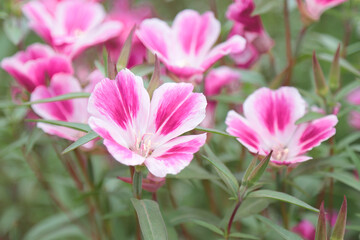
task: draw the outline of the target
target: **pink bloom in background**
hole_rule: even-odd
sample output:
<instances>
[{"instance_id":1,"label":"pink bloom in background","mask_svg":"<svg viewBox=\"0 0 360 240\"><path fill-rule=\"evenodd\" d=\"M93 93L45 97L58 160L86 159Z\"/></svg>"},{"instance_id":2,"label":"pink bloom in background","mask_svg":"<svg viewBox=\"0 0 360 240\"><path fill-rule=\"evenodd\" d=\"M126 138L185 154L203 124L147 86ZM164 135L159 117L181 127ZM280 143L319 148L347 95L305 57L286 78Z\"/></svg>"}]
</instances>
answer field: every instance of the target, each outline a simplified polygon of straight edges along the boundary
<instances>
[{"instance_id":1,"label":"pink bloom in background","mask_svg":"<svg viewBox=\"0 0 360 240\"><path fill-rule=\"evenodd\" d=\"M193 93L193 86L188 83L165 83L155 90L151 102L147 92L143 85L142 79L126 69L119 72L115 80L105 79L98 83L89 100L88 111L92 116L89 120L90 127L102 137L109 152L116 160L123 164L132 166L144 164L154 176L164 177L168 174L177 174L191 162L193 155L206 142L206 134L178 136L195 128L205 118L206 99L202 93Z\"/></svg>"},{"instance_id":2,"label":"pink bloom in background","mask_svg":"<svg viewBox=\"0 0 360 240\"><path fill-rule=\"evenodd\" d=\"M45 45L39 44L33 44L24 51L19 52L12 57L4 58L1 63L1 67L11 75L20 85L24 87L27 91L32 92L37 86L44 85L52 78L52 76L58 73L63 73L72 74L73 71L70 60L65 57L65 56L57 54L49 47Z\"/></svg>"},{"instance_id":3,"label":"pink bloom in background","mask_svg":"<svg viewBox=\"0 0 360 240\"><path fill-rule=\"evenodd\" d=\"M259 152L260 155L266 155L273 149L273 153L271 159L272 164L287 165L309 160L311 157L304 155L310 150L329 138L334 135L336 131L334 127L338 121L336 115L330 115L308 122L295 125L296 120L304 116L306 112L306 104L296 88L290 87L282 87L276 91L266 88L262 88L256 91L247 98L243 105L245 118L234 111L230 111L227 116L226 123L228 125L227 132L237 137L238 141L246 147L250 152L255 153Z\"/></svg>"},{"instance_id":4,"label":"pink bloom in background","mask_svg":"<svg viewBox=\"0 0 360 240\"><path fill-rule=\"evenodd\" d=\"M316 21L319 20L322 13L328 9L336 6L341 4L342 3L348 1L346 0L305 0L305 4L304 5L303 0L297 0L300 12L309 18Z\"/></svg>"},{"instance_id":5,"label":"pink bloom in background","mask_svg":"<svg viewBox=\"0 0 360 240\"><path fill-rule=\"evenodd\" d=\"M351 126L359 130L360 130L360 112L356 111L351 111L349 117L349 122ZM347 98L348 102L349 102L354 105L360 105L360 88L357 88L350 93Z\"/></svg>"},{"instance_id":6,"label":"pink bloom in background","mask_svg":"<svg viewBox=\"0 0 360 240\"><path fill-rule=\"evenodd\" d=\"M131 6L131 0L123 0L121 1L114 1L112 10L109 14L108 18L109 20L118 21L123 25L123 29L120 35L107 43L106 45L110 55L113 62L117 62L120 55L121 50L129 34L134 26L139 26L144 19L149 18L153 16L153 11L151 6L143 4L135 7ZM146 48L137 37L134 33L128 64L128 69L136 65L143 63L146 58L147 52Z\"/></svg>"},{"instance_id":7,"label":"pink bloom in background","mask_svg":"<svg viewBox=\"0 0 360 240\"><path fill-rule=\"evenodd\" d=\"M67 55L74 57L89 47L101 44L121 34L122 26L119 22L113 21L108 21L104 22L106 14L101 4L94 2L83 0L75 0L53 1L47 2L47 0L31 1L23 6L23 12L30 21L30 27L48 43L58 51Z\"/></svg>"},{"instance_id":8,"label":"pink bloom in background","mask_svg":"<svg viewBox=\"0 0 360 240\"><path fill-rule=\"evenodd\" d=\"M229 20L233 21L234 25L228 37L239 35L245 38L247 42L245 50L239 53L232 54L230 55L238 66L244 68L249 68L257 61L261 54L263 54L267 52L273 47L274 43L272 39L268 35L265 31L261 19L259 15L252 16L252 12L254 11L255 7L253 0L235 0L235 2L229 6L226 15Z\"/></svg>"},{"instance_id":9,"label":"pink bloom in background","mask_svg":"<svg viewBox=\"0 0 360 240\"><path fill-rule=\"evenodd\" d=\"M211 70L208 74L205 79L205 88L204 93L207 97L219 95L224 88L228 88L230 92L235 90L239 88L239 81L241 76L239 72L225 66L223 66L218 68ZM206 116L204 120L200 125L204 127L211 128L215 126L215 113L217 102L213 100L209 100L206 109Z\"/></svg>"},{"instance_id":10,"label":"pink bloom in background","mask_svg":"<svg viewBox=\"0 0 360 240\"><path fill-rule=\"evenodd\" d=\"M193 10L183 10L176 16L171 29L167 23L158 19L147 19L142 22L137 32L137 36L150 51L158 56L161 61L165 64L168 70L180 78L184 81L201 81L202 75L205 71L217 61L224 56L231 53L237 53L243 51L245 46L245 40L239 36L234 36L226 41L212 48L219 36L220 32L220 22L214 16L212 12L207 12L201 15L197 12Z\"/></svg>"},{"instance_id":11,"label":"pink bloom in background","mask_svg":"<svg viewBox=\"0 0 360 240\"><path fill-rule=\"evenodd\" d=\"M296 233L306 240L314 240L316 231L315 227L310 221L306 220L302 220L302 221L292 228L292 231Z\"/></svg>"},{"instance_id":12,"label":"pink bloom in background","mask_svg":"<svg viewBox=\"0 0 360 240\"><path fill-rule=\"evenodd\" d=\"M157 177L149 173L146 178L142 180L142 188L147 191L152 193L157 192L157 190L165 184L166 180L166 178L161 177ZM122 180L123 182L130 183L131 185L132 181L130 177L118 177L118 179Z\"/></svg>"},{"instance_id":13,"label":"pink bloom in background","mask_svg":"<svg viewBox=\"0 0 360 240\"><path fill-rule=\"evenodd\" d=\"M33 104L32 107L35 113L42 118L46 120L54 120L81 123L87 123L88 121L89 115L87 111L88 99L86 98L78 98L69 100L37 104ZM64 74L58 74L53 77L48 87L44 86L38 86L31 95L31 101L34 101L57 96L74 92L91 92L96 83L103 79L103 76L96 71L89 76L91 83L83 90L78 80L70 75ZM38 123L37 126L50 135L55 135L59 137L74 141L86 134L84 133L73 129L42 123ZM91 148L95 145L95 140L83 145L86 148Z\"/></svg>"}]
</instances>

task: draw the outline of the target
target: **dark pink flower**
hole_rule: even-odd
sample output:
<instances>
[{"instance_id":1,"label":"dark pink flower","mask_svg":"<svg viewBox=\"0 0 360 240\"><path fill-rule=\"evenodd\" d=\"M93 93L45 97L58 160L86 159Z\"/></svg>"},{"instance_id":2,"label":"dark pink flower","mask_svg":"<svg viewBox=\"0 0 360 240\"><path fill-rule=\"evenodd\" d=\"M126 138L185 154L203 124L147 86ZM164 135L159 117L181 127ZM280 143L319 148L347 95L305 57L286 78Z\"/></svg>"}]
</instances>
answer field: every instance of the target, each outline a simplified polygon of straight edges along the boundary
<instances>
[{"instance_id":1,"label":"dark pink flower","mask_svg":"<svg viewBox=\"0 0 360 240\"><path fill-rule=\"evenodd\" d=\"M171 28L166 23L158 19L147 19L142 22L137 32L137 36L150 51L158 56L161 61L165 64L168 70L183 80L188 80L194 77L198 78L211 66L218 60L227 54L241 52L245 46L245 40L239 36L234 36L226 41L212 48L219 36L220 32L220 23L214 16L212 12L207 12L202 15L193 10L184 10L178 13Z\"/></svg>"},{"instance_id":2,"label":"dark pink flower","mask_svg":"<svg viewBox=\"0 0 360 240\"><path fill-rule=\"evenodd\" d=\"M49 47L45 45L39 44L33 44L24 51L19 52L12 57L4 58L1 63L1 67L6 71L22 86L28 91L31 92L39 85L45 85L55 74L59 73L63 73L72 74L73 70L69 59L62 55L57 54Z\"/></svg>"},{"instance_id":3,"label":"dark pink flower","mask_svg":"<svg viewBox=\"0 0 360 240\"><path fill-rule=\"evenodd\" d=\"M157 192L157 190L165 184L166 180L166 178L161 177L157 177L149 173L146 178L142 180L142 188L147 191L152 193ZM132 183L132 182L131 178L127 177L117 177L124 182L128 183Z\"/></svg>"},{"instance_id":4,"label":"dark pink flower","mask_svg":"<svg viewBox=\"0 0 360 240\"><path fill-rule=\"evenodd\" d=\"M338 121L336 115L330 115L308 122L296 125L295 122L306 114L306 104L300 95L297 89L292 87L282 87L276 91L266 88L262 88L256 91L246 99L243 105L245 118L234 111L229 112L225 123L228 125L227 132L237 137L238 141L244 145L250 152L262 155L266 155L272 150L274 150L270 162L281 165L288 165L309 160L311 157L304 155L310 150L329 138L334 135L336 131L334 127Z\"/></svg>"},{"instance_id":5,"label":"dark pink flower","mask_svg":"<svg viewBox=\"0 0 360 240\"><path fill-rule=\"evenodd\" d=\"M106 14L101 4L95 2L83 0L73 0L53 1L47 2L47 0L31 1L23 6L23 11L29 20L31 28L56 50L69 56L74 57L89 47L103 43L119 35L123 26L119 22L113 21L108 21L104 22Z\"/></svg>"},{"instance_id":6,"label":"dark pink flower","mask_svg":"<svg viewBox=\"0 0 360 240\"><path fill-rule=\"evenodd\" d=\"M151 6L143 4L138 6L131 6L131 0L123 0L121 1L115 1L111 11L108 16L108 20L115 21L119 21L123 25L123 29L121 33L118 37L113 39L106 44L108 50L110 55L113 62L117 62L122 48L131 30L135 25L139 26L144 19L149 18L153 16L153 11ZM147 52L146 48L137 37L134 33L128 64L128 69L136 65L143 63L146 58Z\"/></svg>"},{"instance_id":7,"label":"dark pink flower","mask_svg":"<svg viewBox=\"0 0 360 240\"><path fill-rule=\"evenodd\" d=\"M230 92L239 87L239 80L241 76L239 72L225 66L224 66L211 70L208 74L205 79L205 87L204 94L208 97L217 95L221 93L222 89L227 88L231 91ZM216 101L208 100L208 104L206 108L206 116L204 120L200 125L204 127L210 128L214 127L215 123L215 114L217 103Z\"/></svg>"},{"instance_id":8,"label":"dark pink flower","mask_svg":"<svg viewBox=\"0 0 360 240\"><path fill-rule=\"evenodd\" d=\"M54 120L79 123L87 123L88 121L89 115L87 111L88 99L86 98L77 98L77 99L37 104L33 104L32 107L35 113L42 118L48 120ZM97 82L104 78L104 77L96 71L89 76L91 82L84 90L80 85L79 81L70 75L64 74L57 74L52 78L49 86L38 86L31 95L31 101L39 100L53 97L74 92L91 92ZM74 141L86 134L84 133L73 129L42 123L38 123L37 126L50 135L55 135L59 137ZM96 141L92 141L84 145L85 148L92 148Z\"/></svg>"},{"instance_id":9,"label":"dark pink flower","mask_svg":"<svg viewBox=\"0 0 360 240\"><path fill-rule=\"evenodd\" d=\"M98 83L89 100L88 111L92 116L89 120L90 127L102 137L109 152L116 160L123 164L132 166L144 164L154 176L164 177L168 174L177 174L191 162L193 155L205 142L207 134L179 136L182 134L195 128L205 118L206 99L202 93L193 93L193 85L186 83L165 83L155 90L150 103L149 95L144 87L142 79L126 69L119 72L115 80L105 79Z\"/></svg>"},{"instance_id":10,"label":"dark pink flower","mask_svg":"<svg viewBox=\"0 0 360 240\"><path fill-rule=\"evenodd\" d=\"M272 39L268 35L265 31L260 17L259 15L252 15L253 10L254 12L255 6L253 0L235 0L235 2L229 6L226 15L229 20L233 21L234 25L228 37L239 35L243 37L247 40L247 43L244 51L230 55L238 66L244 68L250 68L258 59L260 55L269 51L273 47L274 43Z\"/></svg>"},{"instance_id":11,"label":"dark pink flower","mask_svg":"<svg viewBox=\"0 0 360 240\"><path fill-rule=\"evenodd\" d=\"M356 111L351 111L349 117L349 122L351 126L355 128L360 130L360 112ZM348 102L349 102L354 105L360 105L360 88L357 88L350 93L347 98Z\"/></svg>"},{"instance_id":12,"label":"dark pink flower","mask_svg":"<svg viewBox=\"0 0 360 240\"><path fill-rule=\"evenodd\" d=\"M314 226L310 221L306 220L302 220L302 221L292 228L292 231L298 234L303 238L306 240L314 240L315 238L315 236L316 230Z\"/></svg>"}]
</instances>

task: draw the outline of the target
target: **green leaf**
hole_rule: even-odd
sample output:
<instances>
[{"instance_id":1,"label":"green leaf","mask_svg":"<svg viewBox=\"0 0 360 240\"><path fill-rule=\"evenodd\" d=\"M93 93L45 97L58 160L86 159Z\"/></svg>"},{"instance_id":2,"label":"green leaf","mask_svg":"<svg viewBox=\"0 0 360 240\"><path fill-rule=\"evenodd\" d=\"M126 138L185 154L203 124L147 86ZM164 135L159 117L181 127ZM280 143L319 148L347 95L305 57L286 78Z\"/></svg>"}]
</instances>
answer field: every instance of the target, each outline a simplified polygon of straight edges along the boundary
<instances>
[{"instance_id":1,"label":"green leaf","mask_svg":"<svg viewBox=\"0 0 360 240\"><path fill-rule=\"evenodd\" d=\"M282 192L280 192L269 190L259 190L251 193L246 197L249 198L267 198L274 199L290 203L304 208L315 212L319 212L319 210L300 200L292 196Z\"/></svg>"},{"instance_id":2,"label":"green leaf","mask_svg":"<svg viewBox=\"0 0 360 240\"><path fill-rule=\"evenodd\" d=\"M302 117L295 122L295 124L298 124L296 125L303 123L311 121L324 117L324 115L320 113L316 112L309 112L307 113Z\"/></svg>"},{"instance_id":3,"label":"green leaf","mask_svg":"<svg viewBox=\"0 0 360 240\"><path fill-rule=\"evenodd\" d=\"M251 16L254 16L266 13L275 9L278 9L279 5L279 1L277 0L263 0L258 3L258 0L257 2L255 10L251 13Z\"/></svg>"},{"instance_id":4,"label":"green leaf","mask_svg":"<svg viewBox=\"0 0 360 240\"><path fill-rule=\"evenodd\" d=\"M241 233L232 233L228 236L230 236L230 238L234 238L247 239L255 240L259 239L261 239L257 237L249 234Z\"/></svg>"},{"instance_id":5,"label":"green leaf","mask_svg":"<svg viewBox=\"0 0 360 240\"><path fill-rule=\"evenodd\" d=\"M346 137L342 139L337 143L336 148L339 149L343 149L350 145L352 143L358 140L359 138L360 140L360 132L356 132L352 133Z\"/></svg>"},{"instance_id":6,"label":"green leaf","mask_svg":"<svg viewBox=\"0 0 360 240\"><path fill-rule=\"evenodd\" d=\"M35 104L52 102L61 101L72 99L81 98L88 98L90 97L90 93L84 92L75 92L71 93L65 94L50 98L47 98L35 101L29 102L25 102L20 105L22 105L26 106Z\"/></svg>"},{"instance_id":7,"label":"green leaf","mask_svg":"<svg viewBox=\"0 0 360 240\"><path fill-rule=\"evenodd\" d=\"M150 98L152 97L153 93L160 84L160 63L158 58L156 54L155 57L155 66L154 71L150 80L149 85L147 89L147 90L149 94Z\"/></svg>"},{"instance_id":8,"label":"green leaf","mask_svg":"<svg viewBox=\"0 0 360 240\"><path fill-rule=\"evenodd\" d=\"M238 193L239 185L237 180L233 174L230 171L216 156L211 150L209 146L206 143L204 147L206 153L209 157L203 156L203 157L207 160L214 166L218 173L221 178L227 186L230 191L231 192L233 197L237 199L238 197Z\"/></svg>"},{"instance_id":9,"label":"green leaf","mask_svg":"<svg viewBox=\"0 0 360 240\"><path fill-rule=\"evenodd\" d=\"M236 138L236 137L225 132L214 129L211 129L198 126L198 127L195 128L195 130L205 132L211 133L224 136L229 137Z\"/></svg>"},{"instance_id":10,"label":"green leaf","mask_svg":"<svg viewBox=\"0 0 360 240\"><path fill-rule=\"evenodd\" d=\"M140 227L142 232L143 238L146 240L163 240L168 239L166 227L160 211L159 207L157 203L151 200L139 200L131 197L131 201L135 209L140 223Z\"/></svg>"},{"instance_id":11,"label":"green leaf","mask_svg":"<svg viewBox=\"0 0 360 240\"><path fill-rule=\"evenodd\" d=\"M344 69L352 73L358 77L360 77L360 73L357 69L357 68L352 65L348 61L344 59L340 59L340 66ZM318 59L328 62L332 63L333 59L333 56L330 54L322 53L318 55Z\"/></svg>"},{"instance_id":12,"label":"green leaf","mask_svg":"<svg viewBox=\"0 0 360 240\"><path fill-rule=\"evenodd\" d=\"M253 170L249 176L247 180L248 186L249 187L253 186L256 182L260 179L268 165L272 154L272 150Z\"/></svg>"},{"instance_id":13,"label":"green leaf","mask_svg":"<svg viewBox=\"0 0 360 240\"><path fill-rule=\"evenodd\" d=\"M152 64L143 64L135 66L134 67L130 69L135 75L140 76L144 76L149 74L153 72L154 72L154 65Z\"/></svg>"},{"instance_id":14,"label":"green leaf","mask_svg":"<svg viewBox=\"0 0 360 240\"><path fill-rule=\"evenodd\" d=\"M117 63L117 70L119 71L123 69L127 66L131 49L132 44L132 40L133 36L136 26L134 26L131 30L127 37L121 51L119 59Z\"/></svg>"},{"instance_id":15,"label":"green leaf","mask_svg":"<svg viewBox=\"0 0 360 240\"><path fill-rule=\"evenodd\" d=\"M316 231L315 240L327 240L327 239L326 220L324 208L324 204L323 201L320 207L320 211L316 228Z\"/></svg>"},{"instance_id":16,"label":"green leaf","mask_svg":"<svg viewBox=\"0 0 360 240\"><path fill-rule=\"evenodd\" d=\"M330 238L330 240L343 240L344 238L346 225L347 215L347 201L345 196L344 195L344 200L342 204L341 208L337 217L337 219L334 227L333 232Z\"/></svg>"},{"instance_id":17,"label":"green leaf","mask_svg":"<svg viewBox=\"0 0 360 240\"><path fill-rule=\"evenodd\" d=\"M193 162L178 174L174 175L168 175L167 178L186 179L208 179L206 180L214 179L218 179L220 178L216 175L212 174L206 170L204 168L197 165Z\"/></svg>"},{"instance_id":18,"label":"green leaf","mask_svg":"<svg viewBox=\"0 0 360 240\"><path fill-rule=\"evenodd\" d=\"M62 154L64 154L74 150L75 149L89 142L94 139L95 139L100 136L96 133L97 132L91 131L89 132L70 145L65 149L62 152Z\"/></svg>"},{"instance_id":19,"label":"green leaf","mask_svg":"<svg viewBox=\"0 0 360 240\"><path fill-rule=\"evenodd\" d=\"M208 229L213 232L218 234L222 236L224 235L224 233L221 229L214 225L201 220L195 220L197 219L190 221L198 225Z\"/></svg>"},{"instance_id":20,"label":"green leaf","mask_svg":"<svg viewBox=\"0 0 360 240\"><path fill-rule=\"evenodd\" d=\"M25 37L29 29L28 28L28 24L25 18L20 18L12 16L10 16L5 19L3 23L3 29L5 33L8 38L14 45L18 45Z\"/></svg>"},{"instance_id":21,"label":"green leaf","mask_svg":"<svg viewBox=\"0 0 360 240\"><path fill-rule=\"evenodd\" d=\"M360 86L360 80L358 79L356 79L349 84L341 88L338 93L337 93L335 97L335 101L339 101L343 99L345 97L352 91L358 87Z\"/></svg>"},{"instance_id":22,"label":"green leaf","mask_svg":"<svg viewBox=\"0 0 360 240\"><path fill-rule=\"evenodd\" d=\"M267 225L280 235L283 239L288 240L302 240L302 238L296 234L287 230L280 226L275 223L277 221L273 221L269 219L259 215L257 215L256 218Z\"/></svg>"},{"instance_id":23,"label":"green leaf","mask_svg":"<svg viewBox=\"0 0 360 240\"><path fill-rule=\"evenodd\" d=\"M357 180L356 180L354 175L348 173L342 172L334 172L330 173L330 172L328 173L323 173L325 176L334 178L335 179L340 182L341 182L346 185L353 188L358 191L360 191L360 182Z\"/></svg>"},{"instance_id":24,"label":"green leaf","mask_svg":"<svg viewBox=\"0 0 360 240\"><path fill-rule=\"evenodd\" d=\"M53 125L65 127L81 131L86 132L87 132L91 131L90 127L86 124L81 123L77 123L61 121L53 120L35 119L26 119L26 121L33 122L39 122Z\"/></svg>"},{"instance_id":25,"label":"green leaf","mask_svg":"<svg viewBox=\"0 0 360 240\"><path fill-rule=\"evenodd\" d=\"M180 207L180 208L172 212L170 218L170 224L174 226L178 225L179 224L189 222L195 219L205 221L214 225L218 225L218 224L220 220L218 217L207 211L196 208L182 207Z\"/></svg>"},{"instance_id":26,"label":"green leaf","mask_svg":"<svg viewBox=\"0 0 360 240\"><path fill-rule=\"evenodd\" d=\"M264 198L259 198L255 199L251 198L245 198L245 199L238 210L237 215L236 213L235 219L240 220L246 217L253 216L251 215L257 214L266 209L273 200Z\"/></svg>"},{"instance_id":27,"label":"green leaf","mask_svg":"<svg viewBox=\"0 0 360 240\"><path fill-rule=\"evenodd\" d=\"M360 159L356 154L349 146L348 148L347 146L346 151L348 154L351 160L355 166L358 172L360 173Z\"/></svg>"}]
</instances>

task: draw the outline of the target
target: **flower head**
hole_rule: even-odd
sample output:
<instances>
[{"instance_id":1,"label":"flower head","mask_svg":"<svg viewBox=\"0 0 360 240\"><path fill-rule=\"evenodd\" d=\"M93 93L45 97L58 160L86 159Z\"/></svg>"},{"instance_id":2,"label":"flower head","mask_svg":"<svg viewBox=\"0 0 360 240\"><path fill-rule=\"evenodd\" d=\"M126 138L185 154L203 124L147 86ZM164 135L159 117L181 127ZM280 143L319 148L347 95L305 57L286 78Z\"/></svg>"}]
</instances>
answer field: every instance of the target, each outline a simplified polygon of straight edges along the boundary
<instances>
[{"instance_id":1,"label":"flower head","mask_svg":"<svg viewBox=\"0 0 360 240\"><path fill-rule=\"evenodd\" d=\"M311 159L311 157L304 155L310 150L329 138L334 135L336 131L334 127L338 121L336 115L329 115L309 122L298 124L294 124L297 120L305 115L306 104L300 95L297 89L292 87L283 87L275 91L267 88L262 88L256 91L246 99L243 106L245 118L233 111L230 111L227 116L226 123L228 125L227 132L237 137L238 141L244 145L251 152L266 155L273 149L271 162L281 165L287 165L305 161Z\"/></svg>"},{"instance_id":2,"label":"flower head","mask_svg":"<svg viewBox=\"0 0 360 240\"><path fill-rule=\"evenodd\" d=\"M342 3L348 1L346 0L305 0L305 4L304 5L303 0L297 0L300 12L302 13L302 16L309 20L306 21L318 21L323 12L330 8L334 7L341 4Z\"/></svg>"},{"instance_id":3,"label":"flower head","mask_svg":"<svg viewBox=\"0 0 360 240\"><path fill-rule=\"evenodd\" d=\"M73 70L69 59L62 55L57 54L49 47L45 45L39 44L33 44L24 51L19 52L12 57L4 58L1 63L1 67L6 71L22 86L28 91L31 92L38 86L42 85L46 85L47 80L49 81L55 74L60 73L72 74Z\"/></svg>"},{"instance_id":4,"label":"flower head","mask_svg":"<svg viewBox=\"0 0 360 240\"><path fill-rule=\"evenodd\" d=\"M132 166L144 164L152 174L158 177L163 177L167 174L176 174L189 164L193 156L205 142L207 134L178 136L195 128L205 117L206 100L203 94L192 92L193 86L188 83L165 83L154 91L151 102L148 94L143 85L143 80L126 69L119 72L115 80L105 79L97 84L89 100L88 111L92 116L89 120L90 127L102 137L109 152L116 160L123 164Z\"/></svg>"},{"instance_id":5,"label":"flower head","mask_svg":"<svg viewBox=\"0 0 360 240\"><path fill-rule=\"evenodd\" d=\"M296 233L306 240L314 240L315 238L315 236L316 230L314 226L310 221L306 220L302 220L302 221L292 228L292 231Z\"/></svg>"},{"instance_id":6,"label":"flower head","mask_svg":"<svg viewBox=\"0 0 360 240\"><path fill-rule=\"evenodd\" d=\"M100 3L83 0L72 0L50 1L51 4L47 3L47 0L32 1L24 5L23 10L24 13L30 21L30 27L48 43L58 51L73 57L77 55L87 48L104 42L119 35L122 28L122 26L119 22L111 21L104 22L105 18L105 12Z\"/></svg>"},{"instance_id":7,"label":"flower head","mask_svg":"<svg viewBox=\"0 0 360 240\"><path fill-rule=\"evenodd\" d=\"M360 130L360 112L356 111L351 111L349 117L349 122L351 126L355 128ZM356 105L360 105L360 88L358 88L349 93L351 94L347 95L347 100L352 104Z\"/></svg>"},{"instance_id":8,"label":"flower head","mask_svg":"<svg viewBox=\"0 0 360 240\"><path fill-rule=\"evenodd\" d=\"M212 12L207 12L201 15L197 12L193 10L184 10L177 14L171 28L164 22L158 19L147 19L143 21L137 33L138 37L148 49L158 56L161 61L166 65L167 69L182 79L190 79L193 77L201 75L212 65L218 60L227 54L241 52L245 46L245 40L239 36L235 36L224 42L212 48L219 36L220 32L220 23L215 18Z\"/></svg>"}]
</instances>

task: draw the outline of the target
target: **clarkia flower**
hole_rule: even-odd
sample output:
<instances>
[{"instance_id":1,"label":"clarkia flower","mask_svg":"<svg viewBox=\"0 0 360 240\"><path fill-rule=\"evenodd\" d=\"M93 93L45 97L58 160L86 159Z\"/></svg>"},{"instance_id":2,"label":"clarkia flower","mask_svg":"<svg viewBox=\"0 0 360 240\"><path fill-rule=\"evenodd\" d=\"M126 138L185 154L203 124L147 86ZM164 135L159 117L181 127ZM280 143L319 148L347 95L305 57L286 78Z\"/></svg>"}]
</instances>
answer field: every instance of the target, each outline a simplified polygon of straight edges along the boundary
<instances>
[{"instance_id":1,"label":"clarkia flower","mask_svg":"<svg viewBox=\"0 0 360 240\"><path fill-rule=\"evenodd\" d=\"M251 15L255 9L255 5L253 0L235 0L235 2L229 6L226 15L229 20L233 21L233 26L230 32L229 37L239 35L243 37L248 41L244 50L244 51L230 55L238 66L244 68L249 68L257 61L261 54L263 54L267 52L273 47L274 43L264 29L261 19L259 15Z\"/></svg>"},{"instance_id":2,"label":"clarkia flower","mask_svg":"<svg viewBox=\"0 0 360 240\"><path fill-rule=\"evenodd\" d=\"M32 92L37 86L44 85L57 73L63 73L72 74L73 71L70 60L66 57L62 55L57 54L49 47L45 45L39 44L34 44L30 46L24 51L21 51L11 57L5 58L1 61L1 67L11 75L20 85L24 87L27 91Z\"/></svg>"},{"instance_id":3,"label":"clarkia flower","mask_svg":"<svg viewBox=\"0 0 360 240\"><path fill-rule=\"evenodd\" d=\"M87 113L88 98L76 98L67 100L37 104L33 104L32 108L37 115L46 120L54 120L79 123L87 123L90 115ZM52 78L49 86L38 86L31 95L31 101L35 101L53 97L74 92L91 92L93 89L96 83L103 79L102 75L97 70L89 75L89 85L83 89L77 79L70 75L64 74L57 74ZM37 123L37 126L50 135L55 135L62 138L74 141L86 134L80 131L69 128L43 123ZM86 148L91 148L95 145L95 140L83 145Z\"/></svg>"},{"instance_id":4,"label":"clarkia flower","mask_svg":"<svg viewBox=\"0 0 360 240\"><path fill-rule=\"evenodd\" d=\"M212 12L207 12L201 15L197 12L193 10L184 10L177 14L171 28L164 22L158 19L147 19L142 22L137 32L137 36L150 51L158 56L161 61L166 65L167 69L178 77L185 81L200 81L203 73L218 60L224 56L231 53L237 53L243 51L245 46L245 40L239 36L233 36L225 42L218 45L212 48L219 36L220 32L220 23L214 16Z\"/></svg>"},{"instance_id":5,"label":"clarkia flower","mask_svg":"<svg viewBox=\"0 0 360 240\"><path fill-rule=\"evenodd\" d=\"M282 87L276 91L266 88L262 88L256 91L247 98L243 104L244 114L245 118L238 114L234 111L230 111L227 116L226 123L228 127L227 132L237 137L238 141L246 147L250 152L262 155L266 155L273 149L273 153L270 161L275 164L282 165L288 165L309 160L311 157L304 155L310 150L329 138L334 135L336 131L334 127L338 121L336 115L329 115L309 122L298 124L294 123L306 114L306 103L301 96L296 88L290 87Z\"/></svg>"},{"instance_id":6,"label":"clarkia flower","mask_svg":"<svg viewBox=\"0 0 360 240\"><path fill-rule=\"evenodd\" d=\"M239 81L241 76L239 72L228 67L224 66L211 70L206 77L204 87L205 88L204 92L205 96L209 97L219 95L224 88L228 89L228 92L232 92L239 88ZM213 100L209 100L206 109L206 116L204 120L201 124L202 126L210 128L214 127L215 123L215 114L217 102Z\"/></svg>"},{"instance_id":7,"label":"clarkia flower","mask_svg":"<svg viewBox=\"0 0 360 240\"><path fill-rule=\"evenodd\" d=\"M115 80L105 79L98 83L89 99L88 111L92 116L89 120L90 127L104 139L104 144L112 156L122 164L131 166L144 164L154 176L164 177L168 174L175 174L179 172L191 162L193 155L205 142L207 134L178 136L195 128L205 118L206 99L202 93L193 93L193 85L186 83L165 83L155 90L150 103L149 95L144 87L142 79L126 69L119 72Z\"/></svg>"},{"instance_id":8,"label":"clarkia flower","mask_svg":"<svg viewBox=\"0 0 360 240\"><path fill-rule=\"evenodd\" d=\"M119 22L113 21L108 21L104 22L106 14L101 4L95 2L83 0L71 0L55 1L39 0L29 2L23 6L23 12L30 21L30 27L48 43L58 51L72 57L76 56L84 50L89 47L103 43L119 35L123 26Z\"/></svg>"},{"instance_id":9,"label":"clarkia flower","mask_svg":"<svg viewBox=\"0 0 360 240\"><path fill-rule=\"evenodd\" d=\"M360 112L356 111L351 111L349 117L349 122L351 126L359 130L360 130ZM355 105L360 105L360 88L358 88L350 92L350 93L347 97L348 102Z\"/></svg>"},{"instance_id":10,"label":"clarkia flower","mask_svg":"<svg viewBox=\"0 0 360 240\"><path fill-rule=\"evenodd\" d=\"M304 17L308 20L305 21L310 21L310 22L314 21L318 21L323 12L330 8L334 7L341 4L342 3L348 1L346 0L305 0L305 4L302 0L297 0L298 6L301 13L303 17Z\"/></svg>"},{"instance_id":11,"label":"clarkia flower","mask_svg":"<svg viewBox=\"0 0 360 240\"><path fill-rule=\"evenodd\" d=\"M302 220L302 221L292 228L292 231L296 233L302 237L303 239L308 240L314 240L315 238L315 236L316 230L314 226L310 221L306 220Z\"/></svg>"}]
</instances>

